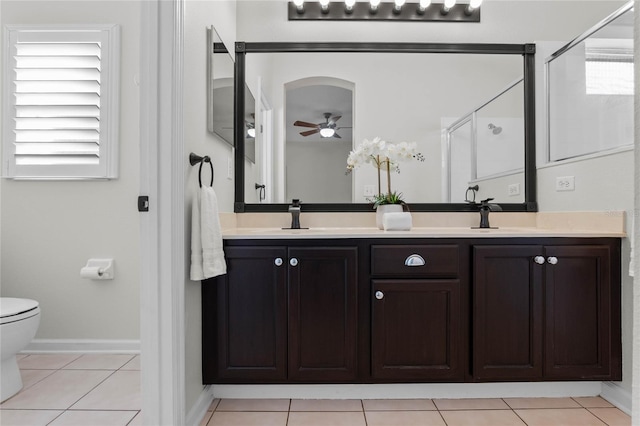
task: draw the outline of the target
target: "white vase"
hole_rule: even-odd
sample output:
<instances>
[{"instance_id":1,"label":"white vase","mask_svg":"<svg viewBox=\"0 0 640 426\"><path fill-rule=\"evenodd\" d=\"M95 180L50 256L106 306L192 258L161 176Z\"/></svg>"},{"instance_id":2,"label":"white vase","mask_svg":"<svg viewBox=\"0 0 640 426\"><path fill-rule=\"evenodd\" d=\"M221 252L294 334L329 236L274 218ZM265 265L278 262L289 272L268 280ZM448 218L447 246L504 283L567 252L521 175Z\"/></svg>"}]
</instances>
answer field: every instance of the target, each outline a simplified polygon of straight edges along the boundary
<instances>
[{"instance_id":1,"label":"white vase","mask_svg":"<svg viewBox=\"0 0 640 426\"><path fill-rule=\"evenodd\" d=\"M385 204L383 205L378 205L376 209L376 222L378 229L384 229L383 224L383 216L385 213L396 212L403 212L403 206L399 204Z\"/></svg>"}]
</instances>

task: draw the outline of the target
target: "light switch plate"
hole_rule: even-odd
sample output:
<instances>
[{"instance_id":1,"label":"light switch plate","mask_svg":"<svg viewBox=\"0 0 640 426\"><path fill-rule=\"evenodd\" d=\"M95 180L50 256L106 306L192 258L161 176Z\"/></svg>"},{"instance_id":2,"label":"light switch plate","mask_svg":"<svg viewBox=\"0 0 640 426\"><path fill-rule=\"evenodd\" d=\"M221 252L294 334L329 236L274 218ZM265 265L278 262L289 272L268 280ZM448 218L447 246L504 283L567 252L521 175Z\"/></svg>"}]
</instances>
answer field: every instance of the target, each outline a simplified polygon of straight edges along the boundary
<instances>
[{"instance_id":1,"label":"light switch plate","mask_svg":"<svg viewBox=\"0 0 640 426\"><path fill-rule=\"evenodd\" d=\"M375 186L373 185L364 185L363 191L363 195L366 197L374 196L375 192Z\"/></svg>"},{"instance_id":2,"label":"light switch plate","mask_svg":"<svg viewBox=\"0 0 640 426\"><path fill-rule=\"evenodd\" d=\"M508 185L508 196L515 196L520 195L520 185L519 183L516 183Z\"/></svg>"}]
</instances>

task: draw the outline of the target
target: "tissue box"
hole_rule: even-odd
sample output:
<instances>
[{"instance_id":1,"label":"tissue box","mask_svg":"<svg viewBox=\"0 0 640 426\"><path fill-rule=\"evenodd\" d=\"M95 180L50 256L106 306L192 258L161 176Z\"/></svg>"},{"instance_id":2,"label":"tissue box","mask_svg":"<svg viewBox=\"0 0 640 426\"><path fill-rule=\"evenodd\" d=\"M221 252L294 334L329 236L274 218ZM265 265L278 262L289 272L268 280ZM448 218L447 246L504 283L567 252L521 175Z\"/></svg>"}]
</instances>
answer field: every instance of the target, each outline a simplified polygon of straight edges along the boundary
<instances>
[{"instance_id":1,"label":"tissue box","mask_svg":"<svg viewBox=\"0 0 640 426\"><path fill-rule=\"evenodd\" d=\"M383 216L383 230L396 231L411 230L412 226L412 218L410 212L394 212L390 213L385 213Z\"/></svg>"}]
</instances>

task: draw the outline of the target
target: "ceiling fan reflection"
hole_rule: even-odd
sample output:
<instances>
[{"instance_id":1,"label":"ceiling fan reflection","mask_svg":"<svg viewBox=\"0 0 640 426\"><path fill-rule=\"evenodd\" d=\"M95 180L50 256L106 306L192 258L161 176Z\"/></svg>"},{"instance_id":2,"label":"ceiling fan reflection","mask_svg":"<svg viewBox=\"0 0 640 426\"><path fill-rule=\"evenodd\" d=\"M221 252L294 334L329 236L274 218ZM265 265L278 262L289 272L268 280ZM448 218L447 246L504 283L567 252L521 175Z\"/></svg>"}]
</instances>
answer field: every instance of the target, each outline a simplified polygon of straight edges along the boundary
<instances>
[{"instance_id":1,"label":"ceiling fan reflection","mask_svg":"<svg viewBox=\"0 0 640 426\"><path fill-rule=\"evenodd\" d=\"M333 113L327 112L323 114L325 118L325 122L316 124L298 120L293 123L294 126L314 128L311 130L300 132L301 136L308 136L319 133L322 138L341 138L341 136L337 134L337 130L344 128L351 128L349 127L338 127L336 122L343 116L332 116Z\"/></svg>"}]
</instances>

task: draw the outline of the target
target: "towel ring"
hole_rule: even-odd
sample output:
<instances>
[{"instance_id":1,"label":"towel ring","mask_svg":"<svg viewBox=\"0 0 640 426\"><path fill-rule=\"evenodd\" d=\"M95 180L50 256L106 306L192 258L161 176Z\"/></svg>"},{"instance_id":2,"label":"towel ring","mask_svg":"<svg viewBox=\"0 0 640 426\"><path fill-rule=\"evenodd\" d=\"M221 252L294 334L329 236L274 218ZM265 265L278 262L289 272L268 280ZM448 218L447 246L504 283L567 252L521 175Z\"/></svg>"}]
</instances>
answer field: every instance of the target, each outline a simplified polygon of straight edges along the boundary
<instances>
[{"instance_id":1,"label":"towel ring","mask_svg":"<svg viewBox=\"0 0 640 426\"><path fill-rule=\"evenodd\" d=\"M212 163L210 157L206 156L202 157L194 153L190 153L189 160L190 164L193 166L196 164L200 163L199 170L199 186L202 187L202 181L201 177L202 171L202 166L203 162L209 163L211 170L211 179L210 186L213 186L214 176L214 171Z\"/></svg>"},{"instance_id":2,"label":"towel ring","mask_svg":"<svg viewBox=\"0 0 640 426\"><path fill-rule=\"evenodd\" d=\"M199 171L199 186L202 187L202 166L204 162L205 162L209 163L211 171L211 177L210 186L213 186L214 176L214 171L212 163L209 157L205 155L202 162L200 162Z\"/></svg>"}]
</instances>

